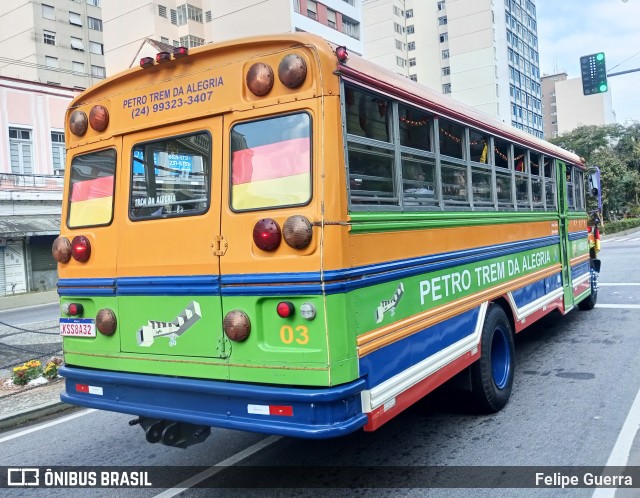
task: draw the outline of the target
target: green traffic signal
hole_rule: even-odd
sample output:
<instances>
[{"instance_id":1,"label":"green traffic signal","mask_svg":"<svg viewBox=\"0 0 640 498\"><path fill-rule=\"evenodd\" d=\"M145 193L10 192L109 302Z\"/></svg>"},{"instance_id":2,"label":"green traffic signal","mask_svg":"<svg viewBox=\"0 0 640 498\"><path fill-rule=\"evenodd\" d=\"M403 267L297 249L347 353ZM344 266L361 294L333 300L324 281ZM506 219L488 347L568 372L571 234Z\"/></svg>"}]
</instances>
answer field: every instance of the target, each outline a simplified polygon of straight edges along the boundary
<instances>
[{"instance_id":1,"label":"green traffic signal","mask_svg":"<svg viewBox=\"0 0 640 498\"><path fill-rule=\"evenodd\" d=\"M608 92L608 87L606 69L605 52L600 52L585 56L580 58L581 71L582 75L583 94L588 95Z\"/></svg>"}]
</instances>

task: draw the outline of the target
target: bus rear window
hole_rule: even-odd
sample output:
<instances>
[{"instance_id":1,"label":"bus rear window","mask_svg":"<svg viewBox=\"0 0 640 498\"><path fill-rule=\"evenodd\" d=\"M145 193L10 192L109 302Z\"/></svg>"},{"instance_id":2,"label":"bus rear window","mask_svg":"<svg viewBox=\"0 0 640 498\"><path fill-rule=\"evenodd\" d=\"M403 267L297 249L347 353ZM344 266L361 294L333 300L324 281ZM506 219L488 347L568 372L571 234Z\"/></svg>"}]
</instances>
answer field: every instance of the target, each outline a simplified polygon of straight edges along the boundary
<instances>
[{"instance_id":1,"label":"bus rear window","mask_svg":"<svg viewBox=\"0 0 640 498\"><path fill-rule=\"evenodd\" d=\"M132 220L155 218L163 218L204 213L208 208L209 200L209 173L211 161L211 137L207 132L179 137L174 137L157 141L138 144L133 148L131 194L129 213Z\"/></svg>"},{"instance_id":2,"label":"bus rear window","mask_svg":"<svg viewBox=\"0 0 640 498\"><path fill-rule=\"evenodd\" d=\"M111 149L75 156L72 161L71 171L69 205L67 223L68 228L79 228L83 227L107 225L111 223L113 210L114 181L116 162L116 151Z\"/></svg>"},{"instance_id":3,"label":"bus rear window","mask_svg":"<svg viewBox=\"0 0 640 498\"><path fill-rule=\"evenodd\" d=\"M304 113L294 114L240 124L233 127L231 131L231 208L236 211L299 205L308 203L311 197L311 126L309 114Z\"/></svg>"}]
</instances>

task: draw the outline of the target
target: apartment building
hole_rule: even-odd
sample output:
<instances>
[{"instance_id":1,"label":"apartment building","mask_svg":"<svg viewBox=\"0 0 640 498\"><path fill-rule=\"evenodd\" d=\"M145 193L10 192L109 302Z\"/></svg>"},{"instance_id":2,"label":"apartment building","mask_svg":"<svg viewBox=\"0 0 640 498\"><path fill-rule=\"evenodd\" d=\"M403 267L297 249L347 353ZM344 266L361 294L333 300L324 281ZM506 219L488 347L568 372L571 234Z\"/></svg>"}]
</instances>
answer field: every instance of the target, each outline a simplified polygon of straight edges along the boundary
<instances>
[{"instance_id":1,"label":"apartment building","mask_svg":"<svg viewBox=\"0 0 640 498\"><path fill-rule=\"evenodd\" d=\"M178 0L110 0L102 5L104 19L107 73L112 74L136 65L140 55L154 47L150 41L160 42L169 46L181 46L194 47L208 43L250 36L299 31L314 32L339 45L345 45L351 52L362 53L362 43L360 35L361 0L325 0L321 2L312 0L237 0L233 2L222 2L211 0L189 0L189 4Z\"/></svg>"},{"instance_id":2,"label":"apartment building","mask_svg":"<svg viewBox=\"0 0 640 498\"><path fill-rule=\"evenodd\" d=\"M363 0L363 20L366 57L413 80L438 90L535 136L542 137L542 110L535 1L529 0Z\"/></svg>"},{"instance_id":3,"label":"apartment building","mask_svg":"<svg viewBox=\"0 0 640 498\"><path fill-rule=\"evenodd\" d=\"M0 59L0 76L8 77L67 87L84 89L98 82L106 76L104 53L103 26L100 5L103 0L46 0L40 1L27 0L19 2L11 1L0 2L0 51L3 55Z\"/></svg>"},{"instance_id":4,"label":"apartment building","mask_svg":"<svg viewBox=\"0 0 640 498\"><path fill-rule=\"evenodd\" d=\"M563 133L567 133L582 125L604 125L616 122L616 115L613 109L611 89L604 93L585 96L583 92L581 78L573 78L569 79L566 72L562 72L555 74L542 76L542 98L544 133L544 139L554 138Z\"/></svg>"}]
</instances>

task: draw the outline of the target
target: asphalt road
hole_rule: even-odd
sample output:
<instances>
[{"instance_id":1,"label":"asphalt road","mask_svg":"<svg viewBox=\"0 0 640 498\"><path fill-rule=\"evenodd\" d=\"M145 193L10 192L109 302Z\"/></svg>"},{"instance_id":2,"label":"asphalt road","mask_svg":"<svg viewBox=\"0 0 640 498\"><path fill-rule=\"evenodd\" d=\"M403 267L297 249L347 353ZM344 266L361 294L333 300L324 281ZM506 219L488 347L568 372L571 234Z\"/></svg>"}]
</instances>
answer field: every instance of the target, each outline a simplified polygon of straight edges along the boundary
<instances>
[{"instance_id":1,"label":"asphalt road","mask_svg":"<svg viewBox=\"0 0 640 498\"><path fill-rule=\"evenodd\" d=\"M179 467L199 466L214 474L216 465L248 466L238 470L251 488L253 469L263 466L289 466L297 479L307 469L309 486L323 486L327 489L188 489L180 496L336 496L438 496L450 497L505 496L601 496L590 489L420 489L412 487L412 467L421 466L602 466L608 463L625 464L631 447L630 463L639 465L638 421L631 411L640 388L640 235L614 237L603 242L601 282L597 308L589 312L573 311L563 317L553 314L516 337L517 362L514 391L509 403L498 415L478 416L467 412L464 396L442 389L427 397L374 433L359 432L336 440L310 441L214 429L208 441L185 450L147 444L141 429L127 425L132 416L84 410L32 427L28 434L24 428L0 434L0 461L13 466L109 465L126 466L165 466L177 485L196 471ZM64 495L89 496L175 496L180 490L143 489L64 490ZM406 474L406 480L391 479L400 489L374 488L382 480L366 466L392 466L397 472ZM51 489L11 489L7 496L51 496ZM617 498L639 496L639 489L616 492ZM317 467L327 468L325 475L318 476ZM358 479L345 479L345 469Z\"/></svg>"}]
</instances>

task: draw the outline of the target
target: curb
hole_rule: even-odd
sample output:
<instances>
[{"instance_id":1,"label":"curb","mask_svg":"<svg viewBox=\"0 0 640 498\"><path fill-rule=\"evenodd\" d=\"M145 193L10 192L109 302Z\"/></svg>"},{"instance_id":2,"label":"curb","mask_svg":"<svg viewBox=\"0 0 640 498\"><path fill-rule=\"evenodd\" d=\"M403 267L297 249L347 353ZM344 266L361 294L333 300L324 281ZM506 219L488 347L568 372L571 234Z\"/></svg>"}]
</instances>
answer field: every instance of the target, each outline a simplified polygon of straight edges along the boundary
<instances>
[{"instance_id":1,"label":"curb","mask_svg":"<svg viewBox=\"0 0 640 498\"><path fill-rule=\"evenodd\" d=\"M7 429L54 414L66 411L81 408L76 406L67 404L60 401L54 401L32 408L11 414L5 417L0 418L0 430Z\"/></svg>"}]
</instances>

